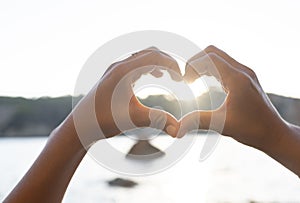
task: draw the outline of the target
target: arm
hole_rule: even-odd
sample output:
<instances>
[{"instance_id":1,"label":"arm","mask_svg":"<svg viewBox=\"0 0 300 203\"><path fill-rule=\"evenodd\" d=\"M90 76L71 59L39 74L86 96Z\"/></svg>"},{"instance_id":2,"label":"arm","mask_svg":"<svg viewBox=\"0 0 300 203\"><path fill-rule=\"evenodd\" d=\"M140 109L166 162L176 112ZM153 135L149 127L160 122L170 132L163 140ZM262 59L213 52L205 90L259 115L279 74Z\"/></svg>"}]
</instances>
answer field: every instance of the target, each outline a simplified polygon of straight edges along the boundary
<instances>
[{"instance_id":1,"label":"arm","mask_svg":"<svg viewBox=\"0 0 300 203\"><path fill-rule=\"evenodd\" d=\"M290 124L286 124L288 125L287 130L288 131L282 132L282 136L278 143L263 150L265 153L272 157L276 160L295 173L299 178L300 176L300 127Z\"/></svg>"},{"instance_id":2,"label":"arm","mask_svg":"<svg viewBox=\"0 0 300 203\"><path fill-rule=\"evenodd\" d=\"M214 76L222 85L224 90L227 94L226 99L222 106L215 110L211 111L199 111L193 112L185 116L181 121L183 130L180 131L181 136L187 132L196 128L203 129L210 129L215 130L224 135L229 136L242 143L258 149L264 152L278 161L300 177L300 128L284 121L272 104L260 85L255 73L249 68L238 62L221 50L213 46L209 46L203 51L191 58L187 63L184 77L187 81L192 82L199 77L206 75ZM224 122L224 127L221 130L210 125L212 114L214 118L221 119L217 123ZM193 126L191 121L196 119L200 120L199 126ZM221 118L224 113L227 113L224 121Z\"/></svg>"},{"instance_id":3,"label":"arm","mask_svg":"<svg viewBox=\"0 0 300 203\"><path fill-rule=\"evenodd\" d=\"M149 73L158 76L162 74L159 69L153 68L153 64L162 67L168 67L173 70L169 74L180 73L179 67L174 59L154 48L150 48L142 51L124 60L110 66L99 82L81 101L61 125L54 130L51 134L44 149L26 174L4 201L5 202L27 202L36 203L45 202L61 202L68 185L73 175L88 149L94 142L117 135L121 132L114 121L111 108L112 94L117 84L122 81L123 93L123 97L117 105L121 110L117 111L117 116L121 119L129 119L123 116L129 111L130 118L135 125L139 127L147 126L158 127L151 121L158 119L165 118L163 130L175 137L178 126L178 123L176 119L166 112L149 108L142 105L134 95L131 85L143 74ZM97 118L97 121L103 132L103 135L98 135L89 122L90 114L86 111L89 105L95 101L95 108L93 110ZM80 120L81 128L88 133L79 134L75 125L75 115ZM123 76L131 73L129 80L122 80ZM131 102L129 103L122 102L127 100ZM149 116L150 111L153 120ZM147 67L141 69L138 67Z\"/></svg>"},{"instance_id":4,"label":"arm","mask_svg":"<svg viewBox=\"0 0 300 203\"><path fill-rule=\"evenodd\" d=\"M5 202L60 202L63 198L66 189L76 169L85 155L86 151L75 132L72 120L72 116L69 116L64 123L52 132L45 147L39 156L29 170L22 179L4 201Z\"/></svg>"}]
</instances>

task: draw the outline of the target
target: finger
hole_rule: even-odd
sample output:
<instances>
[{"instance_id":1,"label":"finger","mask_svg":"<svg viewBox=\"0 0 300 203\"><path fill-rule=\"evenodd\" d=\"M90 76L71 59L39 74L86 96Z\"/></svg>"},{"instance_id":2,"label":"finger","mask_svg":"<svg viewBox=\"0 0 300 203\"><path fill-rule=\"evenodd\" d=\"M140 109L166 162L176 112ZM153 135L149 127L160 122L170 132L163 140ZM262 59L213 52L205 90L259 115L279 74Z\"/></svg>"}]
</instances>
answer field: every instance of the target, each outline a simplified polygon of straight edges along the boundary
<instances>
[{"instance_id":1,"label":"finger","mask_svg":"<svg viewBox=\"0 0 300 203\"><path fill-rule=\"evenodd\" d=\"M149 126L153 128L161 129L173 137L176 137L179 125L177 120L170 114L164 111L152 108L149 108L148 110L149 114L148 119L149 117L150 124Z\"/></svg>"},{"instance_id":2,"label":"finger","mask_svg":"<svg viewBox=\"0 0 300 203\"><path fill-rule=\"evenodd\" d=\"M183 78L182 77L180 69L177 62L176 61L173 57L166 53L160 50L156 47L152 46L153 47L150 47L144 50L151 51L156 51L161 52L159 53L170 59L170 61L174 61L176 63L174 67L173 68L165 67L161 67L161 70L166 70L169 74L173 80L178 81L182 81ZM157 77L161 77L163 75L159 74L158 74L159 76ZM155 75L154 75L155 77L157 76Z\"/></svg>"},{"instance_id":3,"label":"finger","mask_svg":"<svg viewBox=\"0 0 300 203\"><path fill-rule=\"evenodd\" d=\"M210 53L208 54L204 54L200 58L196 58L192 61L189 62L186 67L186 72L183 78L189 82L192 82L199 77L204 75L213 76L222 84L225 89L230 89L230 85L232 85L232 77L233 77L239 72L233 68L228 62L216 54L214 53Z\"/></svg>"},{"instance_id":4,"label":"finger","mask_svg":"<svg viewBox=\"0 0 300 203\"><path fill-rule=\"evenodd\" d=\"M192 65L187 65L185 71L185 73L183 77L188 83L192 83L199 78L204 75L210 76L211 74L206 70L202 70L201 72L199 67L197 71L195 65L197 64L192 64ZM190 63L191 64L191 61Z\"/></svg>"},{"instance_id":5,"label":"finger","mask_svg":"<svg viewBox=\"0 0 300 203\"><path fill-rule=\"evenodd\" d=\"M207 55L207 54L206 50L202 50L204 51L201 51L192 57L186 62L184 78L189 82L193 83L192 82L202 76L201 75L200 73L199 75L199 71L195 70L198 68L194 67L191 67L192 62L196 60L197 59L201 58L206 55Z\"/></svg>"},{"instance_id":6,"label":"finger","mask_svg":"<svg viewBox=\"0 0 300 203\"><path fill-rule=\"evenodd\" d=\"M231 57L226 53L220 49L212 45L211 45L207 47L202 51L198 53L191 58L189 59L187 63L189 63L194 60L210 53L215 53L222 57L223 58L229 63L233 66L239 66L243 65L241 64Z\"/></svg>"},{"instance_id":7,"label":"finger","mask_svg":"<svg viewBox=\"0 0 300 203\"><path fill-rule=\"evenodd\" d=\"M124 72L124 74L128 73L128 72L136 70L136 73L140 74L145 74L150 72L153 71L153 67L157 67L162 70L167 70L171 76L172 79L177 80L182 80L180 69L175 59L171 58L170 56L166 55L160 51L154 50L150 50L125 61L119 64L120 68L122 68Z\"/></svg>"},{"instance_id":8,"label":"finger","mask_svg":"<svg viewBox=\"0 0 300 203\"><path fill-rule=\"evenodd\" d=\"M121 80L123 81L125 86L129 86L133 84L144 74L152 73L154 71L154 76L158 75L158 72L154 70L157 68L153 65L149 65L150 63L143 63L143 59L144 59L146 55L149 61L149 56L147 56L153 52L150 50L144 50L135 54L134 54L126 59L123 60L115 63L110 66L106 71L102 78L105 76L110 77L113 81L118 82Z\"/></svg>"},{"instance_id":9,"label":"finger","mask_svg":"<svg viewBox=\"0 0 300 203\"><path fill-rule=\"evenodd\" d=\"M144 74L150 73L153 71L153 67L159 67L159 69L163 70L167 70L173 80L177 81L181 81L183 79L181 73L180 69L175 59L155 47L150 47L146 49L131 55L131 56L121 61L115 63L111 65L110 66L106 71L102 77L103 77L109 72L113 69L117 68L119 72L122 71L121 75L124 75L133 70L142 67L144 67L139 70L135 72L140 75L135 75L134 78L139 79L143 73ZM154 74L155 78L157 76L161 77L161 74L158 74L158 71L155 71ZM134 83L137 80L133 80Z\"/></svg>"},{"instance_id":10,"label":"finger","mask_svg":"<svg viewBox=\"0 0 300 203\"><path fill-rule=\"evenodd\" d=\"M150 47L146 49L132 54L128 57L124 59L111 64L106 70L103 75L102 77L103 77L111 70L117 65L129 60L130 60L136 57L151 51L152 50L158 49L155 47Z\"/></svg>"},{"instance_id":11,"label":"finger","mask_svg":"<svg viewBox=\"0 0 300 203\"><path fill-rule=\"evenodd\" d=\"M184 79L191 83L195 80L204 75L208 75L208 76L212 75L210 72L215 69L216 69L215 66L216 66L213 62L212 55L213 54L209 55L204 51L202 51L196 55L189 60L187 61L185 69ZM220 78L220 76L215 74L214 76L217 78Z\"/></svg>"},{"instance_id":12,"label":"finger","mask_svg":"<svg viewBox=\"0 0 300 203\"><path fill-rule=\"evenodd\" d=\"M192 61L205 55L205 54L214 53L218 55L226 61L234 68L238 69L244 72L253 79L257 81L258 82L257 76L256 75L254 71L248 67L240 63L234 59L225 52L218 48L212 45L211 45L206 48L205 49L204 51L200 52L188 60L187 64L188 64ZM194 78L195 77L193 73L191 74Z\"/></svg>"},{"instance_id":13,"label":"finger","mask_svg":"<svg viewBox=\"0 0 300 203\"><path fill-rule=\"evenodd\" d=\"M222 50L212 45L209 45L205 50L206 53L215 53L224 59L235 68L243 71L249 75L252 79L257 79L256 75L254 71L248 67L240 63L233 58L225 52Z\"/></svg>"},{"instance_id":14,"label":"finger","mask_svg":"<svg viewBox=\"0 0 300 203\"><path fill-rule=\"evenodd\" d=\"M152 75L157 78L164 76L163 75L163 73L158 69L160 68L153 68L155 69L151 72L151 76Z\"/></svg>"},{"instance_id":15,"label":"finger","mask_svg":"<svg viewBox=\"0 0 300 203\"><path fill-rule=\"evenodd\" d=\"M133 116L132 119L135 124L139 127L150 127L162 130L173 137L176 137L179 126L179 124L177 120L172 115L165 111L158 109L150 108L145 106L141 104L139 104L139 108L138 115Z\"/></svg>"},{"instance_id":16,"label":"finger","mask_svg":"<svg viewBox=\"0 0 300 203\"><path fill-rule=\"evenodd\" d=\"M210 128L210 124L212 116L213 111L194 111L184 116L180 121L180 126L179 130L178 135L179 138L183 137L185 134L193 130L195 130L202 129L207 130Z\"/></svg>"}]
</instances>

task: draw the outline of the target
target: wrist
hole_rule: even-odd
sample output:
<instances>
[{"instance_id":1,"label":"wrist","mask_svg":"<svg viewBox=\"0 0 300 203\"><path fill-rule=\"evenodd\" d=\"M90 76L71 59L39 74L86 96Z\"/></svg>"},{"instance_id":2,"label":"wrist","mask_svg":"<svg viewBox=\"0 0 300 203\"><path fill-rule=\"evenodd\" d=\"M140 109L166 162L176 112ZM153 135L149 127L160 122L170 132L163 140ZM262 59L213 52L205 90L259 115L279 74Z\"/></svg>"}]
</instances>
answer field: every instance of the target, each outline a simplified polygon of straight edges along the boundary
<instances>
[{"instance_id":1,"label":"wrist","mask_svg":"<svg viewBox=\"0 0 300 203\"><path fill-rule=\"evenodd\" d=\"M263 133L262 138L263 136L263 140L259 146L257 147L256 148L266 153L267 154L271 154L284 144L284 143L292 133L292 125L280 118L278 121L265 128L268 129L264 132Z\"/></svg>"},{"instance_id":2,"label":"wrist","mask_svg":"<svg viewBox=\"0 0 300 203\"><path fill-rule=\"evenodd\" d=\"M85 149L89 149L93 144L99 140L104 139L106 138L100 127L99 120L98 122L97 115L97 110L98 110L98 115L100 111L102 110L96 109L95 100L95 91L93 90L81 100L73 110L66 120L65 119L66 123L71 123L66 126L70 125L72 130L74 131L76 136L80 141Z\"/></svg>"},{"instance_id":3,"label":"wrist","mask_svg":"<svg viewBox=\"0 0 300 203\"><path fill-rule=\"evenodd\" d=\"M59 138L63 140L66 144L72 146L72 148L75 153L77 152L86 151L85 147L82 143L77 133L74 123L72 114L70 114L58 127L53 130L50 136L50 139L55 138L55 139Z\"/></svg>"},{"instance_id":4,"label":"wrist","mask_svg":"<svg viewBox=\"0 0 300 203\"><path fill-rule=\"evenodd\" d=\"M299 176L300 176L300 148L299 150L300 142L300 127L290 124L286 122L286 126L285 130L280 137L280 138L275 144L274 142L274 146L271 146L264 150L264 152L279 162Z\"/></svg>"}]
</instances>

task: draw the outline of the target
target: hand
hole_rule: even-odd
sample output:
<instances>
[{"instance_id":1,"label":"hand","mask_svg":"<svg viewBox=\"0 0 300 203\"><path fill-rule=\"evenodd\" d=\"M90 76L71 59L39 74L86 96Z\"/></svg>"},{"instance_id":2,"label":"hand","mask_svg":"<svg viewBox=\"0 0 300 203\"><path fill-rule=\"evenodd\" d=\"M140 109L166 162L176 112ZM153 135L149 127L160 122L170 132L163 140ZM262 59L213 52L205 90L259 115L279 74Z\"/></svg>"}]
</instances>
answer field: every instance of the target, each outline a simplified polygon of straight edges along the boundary
<instances>
[{"instance_id":1,"label":"hand","mask_svg":"<svg viewBox=\"0 0 300 203\"><path fill-rule=\"evenodd\" d=\"M175 136L179 125L176 119L166 112L146 107L141 104L135 96L132 87L134 83L141 75L149 73L157 77L162 76L161 69L166 69L170 74L173 79L178 80L182 78L179 67L174 59L155 48L149 48L131 56L124 60L111 65L97 84L80 102L62 124L55 129L51 134L45 147L28 172L3 202L61 202L67 187L76 169L86 153L88 148L97 140L116 135L121 132L114 122L111 105L114 90L120 83L121 89L121 97L116 102L117 109L115 116L121 120L126 119L131 119L134 124L140 127L145 126L158 127L162 129L173 136ZM103 129L103 137L97 135L99 126ZM84 139L78 139L78 130L83 133ZM131 127L126 120L124 127ZM80 129L76 128L77 120L80 124ZM125 114L129 112L130 118ZM129 101L129 105L125 101ZM163 122L163 126L159 125ZM95 120L96 124L92 122Z\"/></svg>"},{"instance_id":2,"label":"hand","mask_svg":"<svg viewBox=\"0 0 300 203\"><path fill-rule=\"evenodd\" d=\"M216 126L211 126L211 130L216 130L225 136L229 136L242 143L261 149L276 145L287 129L287 124L280 116L261 87L255 73L249 68L239 63L224 52L213 46L209 46L203 51L191 58L187 63L184 79L191 82L204 75L214 76L222 85L227 95L226 99L222 106L215 110L211 111L197 111L190 113L181 119L182 127L179 137L187 132L196 128L203 129L209 129L212 114L219 120L215 123L222 122L222 116L226 112L226 116L223 130L220 131ZM192 126L194 119L199 119L201 125L197 126ZM213 63L216 68L212 67Z\"/></svg>"},{"instance_id":3,"label":"hand","mask_svg":"<svg viewBox=\"0 0 300 203\"><path fill-rule=\"evenodd\" d=\"M103 133L106 138L115 136L125 130L129 130L135 126L144 127L151 125L151 127L158 128L175 137L179 126L178 121L170 114L164 111L159 110L147 107L140 103L134 94L132 87L135 82L144 74L148 74L149 73L156 77L161 77L163 73L161 71L162 69L167 70L174 80L181 80L182 78L180 70L176 61L168 55L155 48L150 48L139 52L122 61L112 64L107 70L99 82L79 104L73 113L78 121L78 125L86 131L86 132L80 134L85 134L87 140L85 144L90 144L102 138L97 135L97 131L94 126L91 125L91 120L92 114L88 112L94 111L98 122L97 125L100 126ZM120 123L115 123L117 119Z\"/></svg>"}]
</instances>

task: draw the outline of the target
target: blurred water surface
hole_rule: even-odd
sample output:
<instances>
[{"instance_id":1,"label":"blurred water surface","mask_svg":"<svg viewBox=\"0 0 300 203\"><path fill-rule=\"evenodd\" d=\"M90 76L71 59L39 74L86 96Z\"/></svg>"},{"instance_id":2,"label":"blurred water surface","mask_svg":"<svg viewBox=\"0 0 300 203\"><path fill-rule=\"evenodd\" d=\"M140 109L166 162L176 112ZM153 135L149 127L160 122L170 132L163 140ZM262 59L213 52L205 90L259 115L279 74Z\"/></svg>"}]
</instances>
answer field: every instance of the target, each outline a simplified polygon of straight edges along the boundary
<instances>
[{"instance_id":1,"label":"blurred water surface","mask_svg":"<svg viewBox=\"0 0 300 203\"><path fill-rule=\"evenodd\" d=\"M121 176L110 171L98 165L89 155L85 157L75 174L67 191L63 202L72 203L81 202L124 203L183 202L249 202L253 201L260 202L300 202L300 182L297 176L263 153L252 148L240 144L229 138L222 137L215 150L211 156L203 162L198 161L201 148L204 142L205 136L199 136L190 151L177 163L172 167L160 173L154 175L143 177L131 177ZM0 161L1 165L0 170L0 200L3 199L25 173L42 149L46 142L47 138L0 138ZM121 188L108 186L107 181L117 177L128 178L138 183L137 187L131 188ZM121 151L128 151L135 142L127 137L116 137L109 140L113 145L120 148ZM172 138L165 136L161 136L152 141L155 146L163 149Z\"/></svg>"}]
</instances>

